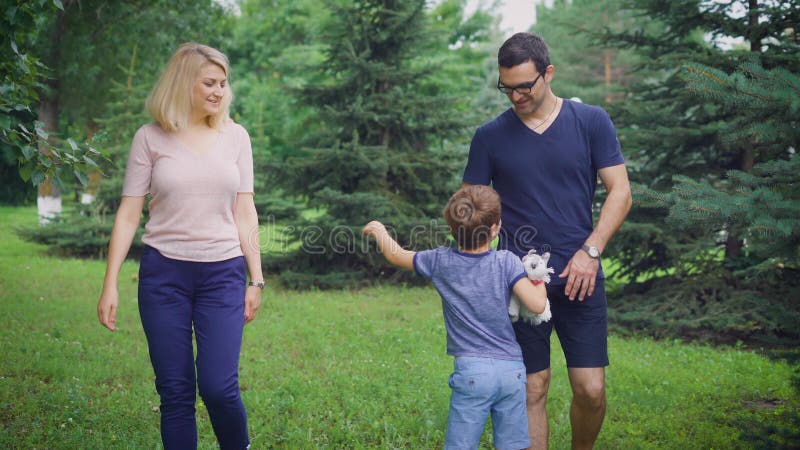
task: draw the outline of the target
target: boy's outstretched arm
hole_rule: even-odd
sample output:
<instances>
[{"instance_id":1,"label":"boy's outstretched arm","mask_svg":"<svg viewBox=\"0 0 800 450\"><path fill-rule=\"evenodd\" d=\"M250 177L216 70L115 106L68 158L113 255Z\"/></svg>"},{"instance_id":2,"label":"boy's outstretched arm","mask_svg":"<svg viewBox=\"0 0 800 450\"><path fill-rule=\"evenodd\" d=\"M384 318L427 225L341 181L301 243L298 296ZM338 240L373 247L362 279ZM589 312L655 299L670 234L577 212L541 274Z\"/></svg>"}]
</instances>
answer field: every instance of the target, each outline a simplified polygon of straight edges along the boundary
<instances>
[{"instance_id":1,"label":"boy's outstretched arm","mask_svg":"<svg viewBox=\"0 0 800 450\"><path fill-rule=\"evenodd\" d=\"M378 248L390 264L413 271L413 259L416 252L405 250L391 237L382 223L378 221L371 221L361 231L362 235L374 237L377 243Z\"/></svg>"},{"instance_id":2,"label":"boy's outstretched arm","mask_svg":"<svg viewBox=\"0 0 800 450\"><path fill-rule=\"evenodd\" d=\"M513 287L513 292L520 300L528 310L536 314L541 314L545 311L547 299L547 295L544 283L534 284L526 276L517 281Z\"/></svg>"}]
</instances>

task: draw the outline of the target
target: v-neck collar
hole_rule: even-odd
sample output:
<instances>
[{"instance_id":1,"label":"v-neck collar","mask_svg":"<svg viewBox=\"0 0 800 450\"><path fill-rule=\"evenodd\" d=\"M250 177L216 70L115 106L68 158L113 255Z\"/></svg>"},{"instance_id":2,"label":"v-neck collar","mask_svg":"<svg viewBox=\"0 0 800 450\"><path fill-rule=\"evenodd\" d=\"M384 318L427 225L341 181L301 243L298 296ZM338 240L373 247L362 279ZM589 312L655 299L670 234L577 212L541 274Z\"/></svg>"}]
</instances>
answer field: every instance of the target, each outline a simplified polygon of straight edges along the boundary
<instances>
[{"instance_id":1,"label":"v-neck collar","mask_svg":"<svg viewBox=\"0 0 800 450\"><path fill-rule=\"evenodd\" d=\"M537 137L541 137L548 133L560 119L564 110L567 100L562 98L560 108L556 116L550 124L545 129L540 132L537 132L527 125L525 123L515 112L513 106L508 109L510 113L519 124L521 126Z\"/></svg>"},{"instance_id":2,"label":"v-neck collar","mask_svg":"<svg viewBox=\"0 0 800 450\"><path fill-rule=\"evenodd\" d=\"M216 130L213 141L206 152L200 152L192 149L185 143L173 132L165 132L171 140L177 144L181 149L197 157L204 157L212 154L217 147L221 138L223 130Z\"/></svg>"}]
</instances>

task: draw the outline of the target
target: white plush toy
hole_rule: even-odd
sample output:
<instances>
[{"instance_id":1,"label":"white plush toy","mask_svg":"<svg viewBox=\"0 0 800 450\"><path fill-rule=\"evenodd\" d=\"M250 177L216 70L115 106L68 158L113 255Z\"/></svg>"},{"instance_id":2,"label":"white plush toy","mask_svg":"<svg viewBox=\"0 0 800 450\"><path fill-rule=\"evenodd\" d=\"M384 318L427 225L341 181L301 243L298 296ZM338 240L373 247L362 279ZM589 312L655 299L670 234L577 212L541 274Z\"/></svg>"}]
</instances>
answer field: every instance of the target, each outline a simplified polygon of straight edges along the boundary
<instances>
[{"instance_id":1,"label":"white plush toy","mask_svg":"<svg viewBox=\"0 0 800 450\"><path fill-rule=\"evenodd\" d=\"M537 254L533 248L528 254L522 257L523 266L529 279L534 281L550 283L550 274L554 273L554 269L547 266L550 255L548 251L541 255ZM533 325L538 325L551 319L551 313L549 299L546 303L545 311L540 314L535 314L528 310L512 292L510 303L508 309L512 322L518 321L520 317L525 321Z\"/></svg>"}]
</instances>

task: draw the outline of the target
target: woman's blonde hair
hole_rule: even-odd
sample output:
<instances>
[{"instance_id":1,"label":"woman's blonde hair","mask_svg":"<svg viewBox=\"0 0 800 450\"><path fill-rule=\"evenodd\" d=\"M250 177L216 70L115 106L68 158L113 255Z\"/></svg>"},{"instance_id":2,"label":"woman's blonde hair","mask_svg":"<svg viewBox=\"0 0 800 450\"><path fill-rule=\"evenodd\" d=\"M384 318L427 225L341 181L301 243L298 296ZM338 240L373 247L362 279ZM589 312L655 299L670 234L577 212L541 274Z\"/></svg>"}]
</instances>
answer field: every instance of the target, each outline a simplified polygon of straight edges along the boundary
<instances>
[{"instance_id":1,"label":"woman's blonde hair","mask_svg":"<svg viewBox=\"0 0 800 450\"><path fill-rule=\"evenodd\" d=\"M229 79L229 65L228 58L220 51L211 47L196 43L184 43L174 53L146 101L146 108L154 119L164 129L168 131L176 131L187 127L192 111L193 88L200 69L204 64L211 63L220 67ZM224 93L218 114L208 117L208 125L215 128L220 128L229 117L229 108L233 97L229 81L224 86Z\"/></svg>"}]
</instances>

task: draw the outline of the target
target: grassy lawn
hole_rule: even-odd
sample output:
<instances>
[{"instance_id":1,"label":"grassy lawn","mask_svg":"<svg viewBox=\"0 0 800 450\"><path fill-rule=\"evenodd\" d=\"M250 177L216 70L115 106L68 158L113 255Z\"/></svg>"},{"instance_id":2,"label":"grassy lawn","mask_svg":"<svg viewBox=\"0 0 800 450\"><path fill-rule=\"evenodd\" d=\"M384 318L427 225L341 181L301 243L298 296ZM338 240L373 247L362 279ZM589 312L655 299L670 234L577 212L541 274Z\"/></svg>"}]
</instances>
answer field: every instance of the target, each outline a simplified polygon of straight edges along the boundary
<instances>
[{"instance_id":1,"label":"grassy lawn","mask_svg":"<svg viewBox=\"0 0 800 450\"><path fill-rule=\"evenodd\" d=\"M445 353L445 338L438 296L432 288L403 288L387 286L356 291L296 292L267 287L260 316L246 328L240 377L254 449L442 448L449 395L447 380L453 362ZM0 208L0 283L2 364L0 368L0 448L36 449L160 449L158 400L136 305L136 262L126 262L121 275L118 332L110 333L97 323L95 308L102 282L104 262L49 257L42 247L18 240L12 228L36 225L35 208ZM729 449L752 448L740 438L741 432L772 424L783 409L794 406L790 366L747 351L611 336L609 341L611 364L607 371L608 411L597 449ZM569 387L558 341L553 339L553 380L548 401L552 449L569 448ZM217 448L203 404L199 404L200 449ZM489 434L485 432L481 448L491 449Z\"/></svg>"}]
</instances>

